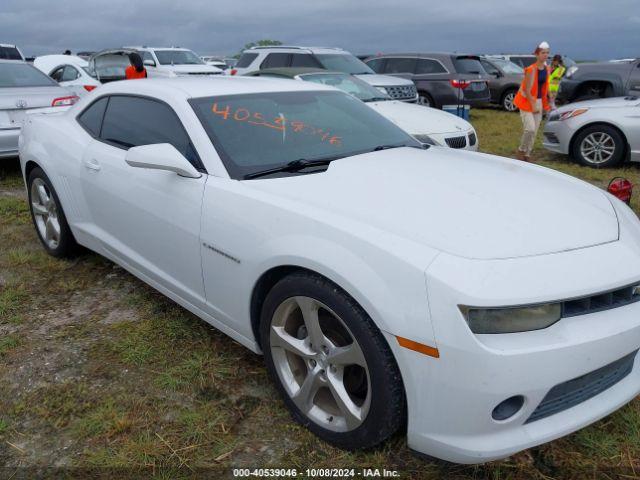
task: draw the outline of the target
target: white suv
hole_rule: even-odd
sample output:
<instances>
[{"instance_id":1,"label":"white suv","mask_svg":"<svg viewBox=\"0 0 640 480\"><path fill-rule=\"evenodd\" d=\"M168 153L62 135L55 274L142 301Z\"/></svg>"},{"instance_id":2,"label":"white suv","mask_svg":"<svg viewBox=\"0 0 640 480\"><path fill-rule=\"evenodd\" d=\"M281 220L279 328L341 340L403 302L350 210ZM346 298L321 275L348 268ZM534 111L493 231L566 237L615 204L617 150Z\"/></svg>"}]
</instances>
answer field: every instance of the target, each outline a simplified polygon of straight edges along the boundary
<instances>
[{"instance_id":1,"label":"white suv","mask_svg":"<svg viewBox=\"0 0 640 480\"><path fill-rule=\"evenodd\" d=\"M171 77L187 75L212 75L221 74L222 70L216 67L205 64L199 56L189 49L176 47L160 48L141 46L143 47L124 47L134 49L139 52L142 58L149 77Z\"/></svg>"},{"instance_id":2,"label":"white suv","mask_svg":"<svg viewBox=\"0 0 640 480\"><path fill-rule=\"evenodd\" d=\"M394 99L411 102L416 102L418 97L416 88L412 81L406 79L390 76L376 74L371 68L349 52L338 48L285 46L271 46L267 47L254 47L244 51L234 68L226 71L231 75L240 75L267 68L300 67L318 68L355 75Z\"/></svg>"}]
</instances>

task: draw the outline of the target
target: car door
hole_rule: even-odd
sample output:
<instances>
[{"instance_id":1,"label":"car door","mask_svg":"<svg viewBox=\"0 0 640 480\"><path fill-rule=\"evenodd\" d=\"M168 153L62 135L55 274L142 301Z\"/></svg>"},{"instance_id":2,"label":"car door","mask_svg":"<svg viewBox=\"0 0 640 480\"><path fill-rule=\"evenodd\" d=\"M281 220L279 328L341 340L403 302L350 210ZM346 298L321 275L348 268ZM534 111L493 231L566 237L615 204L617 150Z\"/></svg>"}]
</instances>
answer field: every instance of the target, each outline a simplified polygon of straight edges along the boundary
<instances>
[{"instance_id":1,"label":"car door","mask_svg":"<svg viewBox=\"0 0 640 480\"><path fill-rule=\"evenodd\" d=\"M196 306L204 305L204 293L199 242L201 207L206 175L197 179L181 177L171 172L130 167L125 161L128 149L135 146L163 143L170 143L198 169L204 170L188 135L174 110L167 104L155 99L133 96L113 95L108 97L100 130L84 152L81 169L82 191L90 219L92 234L99 241L104 253Z\"/></svg>"}]
</instances>

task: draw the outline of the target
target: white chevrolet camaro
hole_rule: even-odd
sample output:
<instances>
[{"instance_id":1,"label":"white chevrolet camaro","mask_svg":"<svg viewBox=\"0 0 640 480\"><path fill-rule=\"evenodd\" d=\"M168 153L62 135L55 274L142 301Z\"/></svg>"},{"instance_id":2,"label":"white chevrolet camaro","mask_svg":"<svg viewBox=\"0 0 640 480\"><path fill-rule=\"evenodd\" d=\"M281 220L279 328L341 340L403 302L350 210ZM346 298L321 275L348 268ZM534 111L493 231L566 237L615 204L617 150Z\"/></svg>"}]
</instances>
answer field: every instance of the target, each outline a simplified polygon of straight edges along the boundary
<instances>
[{"instance_id":1,"label":"white chevrolet camaro","mask_svg":"<svg viewBox=\"0 0 640 480\"><path fill-rule=\"evenodd\" d=\"M325 440L347 449L375 446L406 425L410 449L461 464L499 459L574 431L622 407L640 392L640 289L640 221L627 206L600 189L555 171L494 156L442 148L424 148L397 126L354 97L323 85L285 80L223 77L212 79L155 79L109 83L90 93L64 113L31 115L22 132L20 154L34 224L45 249L54 256L67 255L78 244L104 255L255 352L264 352L266 365L294 418Z\"/></svg>"}]
</instances>

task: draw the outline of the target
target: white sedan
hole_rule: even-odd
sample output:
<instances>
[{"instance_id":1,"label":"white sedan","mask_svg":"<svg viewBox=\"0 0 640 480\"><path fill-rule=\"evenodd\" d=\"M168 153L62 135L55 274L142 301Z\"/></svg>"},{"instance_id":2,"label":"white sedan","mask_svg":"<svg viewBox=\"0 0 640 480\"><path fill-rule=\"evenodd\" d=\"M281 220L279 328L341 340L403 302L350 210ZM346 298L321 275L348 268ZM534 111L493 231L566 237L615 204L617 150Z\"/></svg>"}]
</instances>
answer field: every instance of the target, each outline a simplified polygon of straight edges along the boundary
<instances>
[{"instance_id":1,"label":"white sedan","mask_svg":"<svg viewBox=\"0 0 640 480\"><path fill-rule=\"evenodd\" d=\"M597 168L615 166L626 160L640 162L640 98L635 96L598 99L568 104L550 113L544 128L543 146L549 150L570 156L584 165Z\"/></svg>"},{"instance_id":2,"label":"white sedan","mask_svg":"<svg viewBox=\"0 0 640 480\"><path fill-rule=\"evenodd\" d=\"M253 76L283 78L289 78L332 86L348 93L361 100L424 144L477 151L479 144L477 134L472 125L464 119L440 110L416 104L395 100L377 88L370 85L356 76L344 73L311 68L275 68L264 69L249 73L247 76Z\"/></svg>"},{"instance_id":3,"label":"white sedan","mask_svg":"<svg viewBox=\"0 0 640 480\"><path fill-rule=\"evenodd\" d=\"M34 58L33 65L41 71L55 80L62 86L72 89L78 95L82 95L96 88L102 84L99 81L91 76L88 71L88 62L80 57L69 55L47 55Z\"/></svg>"},{"instance_id":4,"label":"white sedan","mask_svg":"<svg viewBox=\"0 0 640 480\"><path fill-rule=\"evenodd\" d=\"M77 243L104 255L253 351L264 353L267 368L295 419L332 444L349 449L374 446L406 425L409 448L453 462L476 463L497 459L575 431L623 406L640 392L640 221L627 206L598 188L555 171L494 156L439 148L425 148L402 130L352 96L323 85L272 79L222 77L210 79L158 79L104 84L62 115L32 116L22 133L20 156L35 228L45 249L55 257L69 253Z\"/></svg>"}]
</instances>

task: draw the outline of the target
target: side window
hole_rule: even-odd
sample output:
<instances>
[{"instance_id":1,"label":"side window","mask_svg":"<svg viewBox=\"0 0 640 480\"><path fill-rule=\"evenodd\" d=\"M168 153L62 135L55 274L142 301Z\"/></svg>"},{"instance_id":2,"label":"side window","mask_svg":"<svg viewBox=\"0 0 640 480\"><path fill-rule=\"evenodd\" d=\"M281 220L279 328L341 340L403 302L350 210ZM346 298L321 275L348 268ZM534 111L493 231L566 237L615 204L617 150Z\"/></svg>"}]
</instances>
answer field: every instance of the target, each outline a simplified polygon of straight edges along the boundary
<instances>
[{"instance_id":1,"label":"side window","mask_svg":"<svg viewBox=\"0 0 640 480\"><path fill-rule=\"evenodd\" d=\"M499 72L497 68L493 66L490 62L484 60L480 60L481 63L486 72L491 75L495 75L499 74Z\"/></svg>"},{"instance_id":2,"label":"side window","mask_svg":"<svg viewBox=\"0 0 640 480\"><path fill-rule=\"evenodd\" d=\"M127 149L136 146L164 143L168 143L172 145L190 161L196 168L200 168L200 161L185 130L173 109L163 103L149 99L134 97L113 95L110 99L104 117L100 138L105 141L121 148Z\"/></svg>"},{"instance_id":3,"label":"side window","mask_svg":"<svg viewBox=\"0 0 640 480\"><path fill-rule=\"evenodd\" d=\"M323 68L322 67L312 54L292 54L291 67L319 68Z\"/></svg>"},{"instance_id":4,"label":"side window","mask_svg":"<svg viewBox=\"0 0 640 480\"><path fill-rule=\"evenodd\" d=\"M385 69L385 73L414 73L416 65L416 58L388 58Z\"/></svg>"},{"instance_id":5,"label":"side window","mask_svg":"<svg viewBox=\"0 0 640 480\"><path fill-rule=\"evenodd\" d=\"M103 97L92 104L79 115L77 119L80 124L94 137L99 137L104 114L108 101L108 97Z\"/></svg>"},{"instance_id":6,"label":"side window","mask_svg":"<svg viewBox=\"0 0 640 480\"><path fill-rule=\"evenodd\" d=\"M22 60L22 58L17 48L13 47L8 47L0 46L0 59L18 60Z\"/></svg>"},{"instance_id":7,"label":"side window","mask_svg":"<svg viewBox=\"0 0 640 480\"><path fill-rule=\"evenodd\" d=\"M235 67L240 68L246 68L257 58L258 54L256 53L243 53L237 62L235 66Z\"/></svg>"},{"instance_id":8,"label":"side window","mask_svg":"<svg viewBox=\"0 0 640 480\"><path fill-rule=\"evenodd\" d=\"M64 67L60 67L51 72L50 77L56 81L59 82L63 81L62 80L63 75Z\"/></svg>"},{"instance_id":9,"label":"side window","mask_svg":"<svg viewBox=\"0 0 640 480\"><path fill-rule=\"evenodd\" d=\"M384 71L386 58L375 58L365 62L374 72L379 73L383 73Z\"/></svg>"},{"instance_id":10,"label":"side window","mask_svg":"<svg viewBox=\"0 0 640 480\"><path fill-rule=\"evenodd\" d=\"M261 69L272 68L288 67L289 65L290 53L270 53L262 63L260 67Z\"/></svg>"},{"instance_id":11,"label":"side window","mask_svg":"<svg viewBox=\"0 0 640 480\"><path fill-rule=\"evenodd\" d=\"M78 72L74 67L68 65L64 67L64 68L61 81L71 81L75 80L79 77L79 73Z\"/></svg>"},{"instance_id":12,"label":"side window","mask_svg":"<svg viewBox=\"0 0 640 480\"><path fill-rule=\"evenodd\" d=\"M418 59L415 74L427 74L446 73L446 69L442 65L441 63L435 60L431 59Z\"/></svg>"},{"instance_id":13,"label":"side window","mask_svg":"<svg viewBox=\"0 0 640 480\"><path fill-rule=\"evenodd\" d=\"M154 65L155 65L155 61L153 57L150 52L146 51L142 51L141 54L143 61L143 62L148 61L152 62L153 64Z\"/></svg>"}]
</instances>

